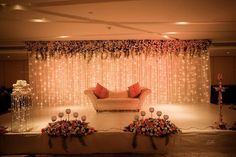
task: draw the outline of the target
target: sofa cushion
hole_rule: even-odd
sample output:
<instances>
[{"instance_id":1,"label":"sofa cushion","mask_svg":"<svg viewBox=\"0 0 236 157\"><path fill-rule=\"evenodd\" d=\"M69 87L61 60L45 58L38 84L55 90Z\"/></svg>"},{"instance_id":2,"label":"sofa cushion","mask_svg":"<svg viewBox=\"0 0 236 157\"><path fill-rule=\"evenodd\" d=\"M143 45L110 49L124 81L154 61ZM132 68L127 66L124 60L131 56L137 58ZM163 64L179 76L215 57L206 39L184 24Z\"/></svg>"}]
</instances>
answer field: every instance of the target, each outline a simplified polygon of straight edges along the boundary
<instances>
[{"instance_id":1,"label":"sofa cushion","mask_svg":"<svg viewBox=\"0 0 236 157\"><path fill-rule=\"evenodd\" d=\"M106 98L109 96L109 91L104 87L98 83L97 84L94 90L94 95L95 93L96 97L101 99Z\"/></svg>"},{"instance_id":2,"label":"sofa cushion","mask_svg":"<svg viewBox=\"0 0 236 157\"><path fill-rule=\"evenodd\" d=\"M109 91L109 98L128 98L128 91L124 91L118 92Z\"/></svg>"},{"instance_id":3,"label":"sofa cushion","mask_svg":"<svg viewBox=\"0 0 236 157\"><path fill-rule=\"evenodd\" d=\"M129 90L128 91L129 97L134 98L138 97L140 94L142 89L139 84L138 82L134 84L133 85L128 87Z\"/></svg>"}]
</instances>

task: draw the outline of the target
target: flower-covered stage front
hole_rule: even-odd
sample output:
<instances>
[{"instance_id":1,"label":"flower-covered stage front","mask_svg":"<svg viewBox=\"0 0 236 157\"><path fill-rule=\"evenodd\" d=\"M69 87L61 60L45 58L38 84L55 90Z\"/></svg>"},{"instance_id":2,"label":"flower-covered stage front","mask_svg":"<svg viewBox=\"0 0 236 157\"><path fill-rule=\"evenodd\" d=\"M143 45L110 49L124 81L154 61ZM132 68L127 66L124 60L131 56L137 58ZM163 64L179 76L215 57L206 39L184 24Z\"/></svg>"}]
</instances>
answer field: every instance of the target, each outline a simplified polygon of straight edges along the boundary
<instances>
[{"instance_id":1,"label":"flower-covered stage front","mask_svg":"<svg viewBox=\"0 0 236 157\"><path fill-rule=\"evenodd\" d=\"M182 104L162 104L160 105L151 105L154 107L155 111L152 116L157 119L156 111L160 110L164 114L169 115L169 119L183 132L176 134L171 134L170 136L160 137L153 137L142 135L137 135L136 140L136 147L133 146L134 138L134 134L130 132L123 132L124 128L132 122L137 112L104 112L98 113L91 107L83 108L76 106L68 106L38 109L34 109L28 125L30 132L18 133L10 133L0 135L0 154L83 154L106 153L145 153L164 154L178 156L192 156L196 155L200 156L205 154L216 155L224 155L232 156L236 154L235 146L236 144L236 134L234 131L213 129L215 122L217 122L219 114L217 105L209 104ZM97 131L89 135L82 137L82 141L78 138L73 136L59 137L52 137L41 133L41 130L47 126L53 115L57 115L61 111L65 111L66 107L74 111L78 112L78 117L86 115L86 122ZM223 105L223 119L229 127L234 123L235 119L236 111L229 106ZM0 124L11 129L11 114L9 113L4 115L0 116ZM149 110L150 105L142 108L146 113L145 118L151 117ZM65 114L63 118L67 118ZM72 114L70 119L73 119Z\"/></svg>"}]
</instances>

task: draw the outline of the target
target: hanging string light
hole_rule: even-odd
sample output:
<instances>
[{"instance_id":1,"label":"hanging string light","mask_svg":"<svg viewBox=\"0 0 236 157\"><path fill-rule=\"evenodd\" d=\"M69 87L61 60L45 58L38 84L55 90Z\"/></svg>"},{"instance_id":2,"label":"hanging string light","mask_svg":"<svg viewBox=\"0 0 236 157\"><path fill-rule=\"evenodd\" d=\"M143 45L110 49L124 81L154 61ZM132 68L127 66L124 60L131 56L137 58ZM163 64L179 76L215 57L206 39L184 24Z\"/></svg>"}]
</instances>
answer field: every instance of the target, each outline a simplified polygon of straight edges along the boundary
<instances>
[{"instance_id":1,"label":"hanging string light","mask_svg":"<svg viewBox=\"0 0 236 157\"><path fill-rule=\"evenodd\" d=\"M127 90L127 87L138 81L143 86L151 89L152 93L146 101L146 104L154 105L158 103L209 103L209 54L207 50L210 43L208 40L178 41L154 41L150 40L144 41L135 40L133 41L68 41L40 42L38 41L26 42L27 50L32 52L29 61L29 76L32 87L33 103L39 106L75 105L87 106L89 102L88 98L83 94L84 90L90 87L94 87L98 82L105 86L110 90L117 91Z\"/></svg>"}]
</instances>

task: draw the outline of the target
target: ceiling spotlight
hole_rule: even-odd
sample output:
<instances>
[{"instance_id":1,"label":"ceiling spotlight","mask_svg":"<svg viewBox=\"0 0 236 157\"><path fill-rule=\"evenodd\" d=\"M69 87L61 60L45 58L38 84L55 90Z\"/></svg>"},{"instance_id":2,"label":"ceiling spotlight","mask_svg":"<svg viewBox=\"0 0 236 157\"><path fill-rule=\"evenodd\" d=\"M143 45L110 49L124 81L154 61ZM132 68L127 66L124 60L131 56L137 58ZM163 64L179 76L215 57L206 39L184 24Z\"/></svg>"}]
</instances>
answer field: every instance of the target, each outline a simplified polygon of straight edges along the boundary
<instances>
[{"instance_id":1,"label":"ceiling spotlight","mask_svg":"<svg viewBox=\"0 0 236 157\"><path fill-rule=\"evenodd\" d=\"M22 5L18 4L15 5L11 8L14 10L20 11L24 11L25 9Z\"/></svg>"},{"instance_id":2,"label":"ceiling spotlight","mask_svg":"<svg viewBox=\"0 0 236 157\"><path fill-rule=\"evenodd\" d=\"M37 18L35 19L31 19L30 22L34 22L41 23L48 22L50 21L44 18Z\"/></svg>"},{"instance_id":3,"label":"ceiling spotlight","mask_svg":"<svg viewBox=\"0 0 236 157\"><path fill-rule=\"evenodd\" d=\"M169 34L170 35L177 34L177 32L166 32L162 34Z\"/></svg>"},{"instance_id":4,"label":"ceiling spotlight","mask_svg":"<svg viewBox=\"0 0 236 157\"><path fill-rule=\"evenodd\" d=\"M169 39L169 36L165 35L163 35L164 38Z\"/></svg>"},{"instance_id":5,"label":"ceiling spotlight","mask_svg":"<svg viewBox=\"0 0 236 157\"><path fill-rule=\"evenodd\" d=\"M188 22L177 22L174 24L179 25L186 25L190 23Z\"/></svg>"},{"instance_id":6,"label":"ceiling spotlight","mask_svg":"<svg viewBox=\"0 0 236 157\"><path fill-rule=\"evenodd\" d=\"M56 38L62 38L60 39L69 38L69 36L65 35L61 35L63 36L59 36Z\"/></svg>"},{"instance_id":7,"label":"ceiling spotlight","mask_svg":"<svg viewBox=\"0 0 236 157\"><path fill-rule=\"evenodd\" d=\"M6 5L5 3L1 3L0 5L3 7L7 6Z\"/></svg>"}]
</instances>

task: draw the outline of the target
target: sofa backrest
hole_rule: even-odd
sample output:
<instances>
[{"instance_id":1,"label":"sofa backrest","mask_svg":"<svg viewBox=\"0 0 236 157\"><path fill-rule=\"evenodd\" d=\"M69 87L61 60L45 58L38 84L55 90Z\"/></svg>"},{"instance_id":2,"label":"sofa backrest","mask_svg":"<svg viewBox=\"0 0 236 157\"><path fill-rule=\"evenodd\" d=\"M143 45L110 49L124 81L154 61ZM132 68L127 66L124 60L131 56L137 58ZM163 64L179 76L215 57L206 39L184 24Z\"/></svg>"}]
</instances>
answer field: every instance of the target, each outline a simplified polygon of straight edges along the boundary
<instances>
[{"instance_id":1,"label":"sofa backrest","mask_svg":"<svg viewBox=\"0 0 236 157\"><path fill-rule=\"evenodd\" d=\"M118 92L109 91L109 98L128 98L128 91L124 91Z\"/></svg>"}]
</instances>

